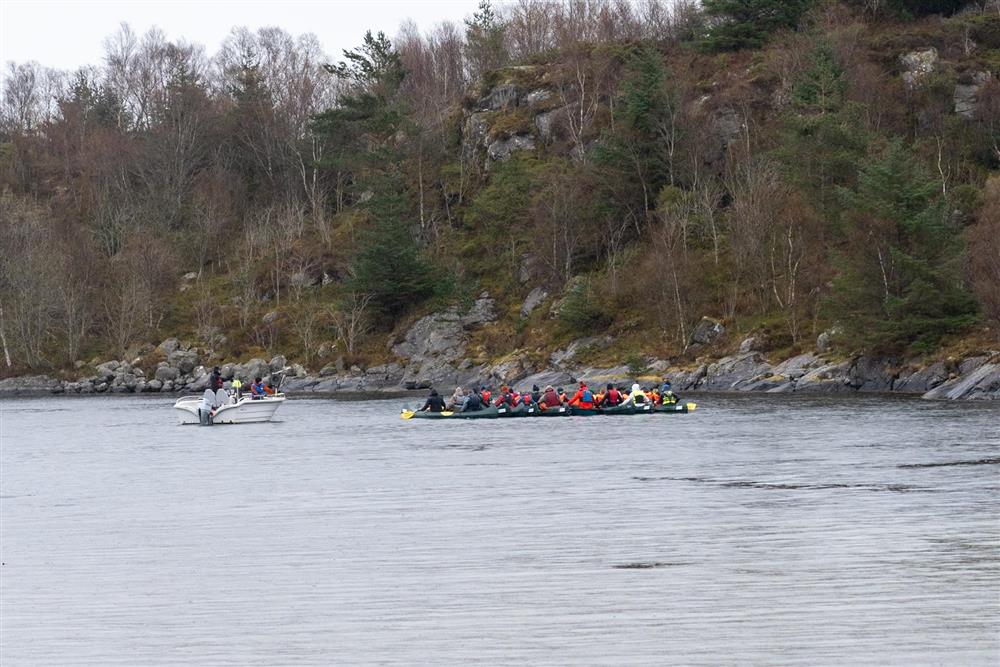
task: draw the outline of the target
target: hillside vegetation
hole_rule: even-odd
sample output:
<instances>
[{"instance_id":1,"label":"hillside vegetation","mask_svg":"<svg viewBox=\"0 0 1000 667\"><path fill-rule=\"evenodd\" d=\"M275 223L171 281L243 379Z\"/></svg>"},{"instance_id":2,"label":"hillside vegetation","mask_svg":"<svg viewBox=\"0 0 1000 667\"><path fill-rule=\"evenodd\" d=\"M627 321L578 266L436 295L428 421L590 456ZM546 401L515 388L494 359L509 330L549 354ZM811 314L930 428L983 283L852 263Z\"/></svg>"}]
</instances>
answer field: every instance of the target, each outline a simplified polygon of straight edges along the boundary
<instances>
[{"instance_id":1,"label":"hillside vegetation","mask_svg":"<svg viewBox=\"0 0 1000 667\"><path fill-rule=\"evenodd\" d=\"M221 360L276 353L314 368L336 358L363 366L387 361L391 345L418 316L491 293L501 312L500 322L477 333L477 355L500 357L516 349L541 357L575 337L610 334L618 361L685 355L695 326L706 315L790 355L827 331L839 352L933 353L944 345L996 339L1000 317L1000 14L997 4L907 0L868 2L709 0L700 3L525 0L495 9L485 1L465 25L442 24L425 34L406 23L395 38L369 33L339 59L326 57L314 36L292 37L279 29L235 30L217 54L125 28L107 39L105 62L70 74L33 63L10 64L4 76L0 146L0 329L6 359L2 374L79 366L94 358L133 358L170 335L191 341Z\"/></svg>"}]
</instances>

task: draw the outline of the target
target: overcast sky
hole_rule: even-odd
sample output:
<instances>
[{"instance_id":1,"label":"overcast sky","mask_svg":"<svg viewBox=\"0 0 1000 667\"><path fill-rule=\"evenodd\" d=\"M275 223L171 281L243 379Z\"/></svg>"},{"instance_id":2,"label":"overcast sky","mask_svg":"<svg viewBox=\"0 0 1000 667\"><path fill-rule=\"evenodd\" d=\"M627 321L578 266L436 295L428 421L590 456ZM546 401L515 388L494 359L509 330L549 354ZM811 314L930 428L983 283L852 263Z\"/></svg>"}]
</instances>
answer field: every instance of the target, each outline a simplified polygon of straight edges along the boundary
<instances>
[{"instance_id":1,"label":"overcast sky","mask_svg":"<svg viewBox=\"0 0 1000 667\"><path fill-rule=\"evenodd\" d=\"M475 11L479 0L322 0L237 0L178 0L173 2L161 0L96 1L76 0L0 0L0 62L35 60L46 66L70 70L82 65L99 64L103 53L103 40L117 30L120 23L128 22L139 35L155 25L164 30L170 40L183 39L204 45L210 55L215 53L222 41L234 26L245 26L254 29L264 26L278 26L295 35L311 32L318 36L326 52L334 58L339 58L343 49L358 46L366 29L381 30L393 37L403 19L412 18L424 32L442 20L460 21Z\"/></svg>"}]
</instances>

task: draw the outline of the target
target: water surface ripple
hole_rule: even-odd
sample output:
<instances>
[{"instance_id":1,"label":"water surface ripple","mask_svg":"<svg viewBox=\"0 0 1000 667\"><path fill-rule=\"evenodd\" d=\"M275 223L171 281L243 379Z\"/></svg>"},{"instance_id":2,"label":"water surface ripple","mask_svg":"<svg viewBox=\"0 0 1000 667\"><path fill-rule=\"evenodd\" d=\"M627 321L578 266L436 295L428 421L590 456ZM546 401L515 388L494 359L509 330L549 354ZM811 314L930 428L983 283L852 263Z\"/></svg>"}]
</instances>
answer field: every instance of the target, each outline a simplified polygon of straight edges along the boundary
<instances>
[{"instance_id":1,"label":"water surface ripple","mask_svg":"<svg viewBox=\"0 0 1000 667\"><path fill-rule=\"evenodd\" d=\"M836 399L745 396L700 398L701 409L689 415L435 423L398 420L399 400L360 402L292 400L280 410L281 423L211 428L174 426L169 400L159 397L23 399L0 402L0 664L15 665L484 664L636 665L1000 664L1000 406L876 398Z\"/></svg>"}]
</instances>

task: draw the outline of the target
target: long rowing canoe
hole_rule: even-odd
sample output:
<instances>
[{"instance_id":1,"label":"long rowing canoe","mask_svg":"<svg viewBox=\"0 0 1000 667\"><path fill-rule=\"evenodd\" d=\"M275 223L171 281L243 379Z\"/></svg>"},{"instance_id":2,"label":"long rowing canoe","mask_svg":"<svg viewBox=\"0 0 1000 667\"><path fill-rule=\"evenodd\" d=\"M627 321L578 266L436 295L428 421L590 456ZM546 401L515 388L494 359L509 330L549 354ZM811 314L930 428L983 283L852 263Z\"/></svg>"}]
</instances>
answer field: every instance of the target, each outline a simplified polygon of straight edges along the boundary
<instances>
[{"instance_id":1,"label":"long rowing canoe","mask_svg":"<svg viewBox=\"0 0 1000 667\"><path fill-rule=\"evenodd\" d=\"M528 407L504 408L491 407L472 412L427 412L415 411L405 408L401 411L401 419L485 419L519 417L594 416L608 416L650 414L672 414L693 412L697 407L695 403L680 403L673 405L662 406L640 405L621 405L610 408L583 409L573 406L564 406L542 410L535 406Z\"/></svg>"}]
</instances>

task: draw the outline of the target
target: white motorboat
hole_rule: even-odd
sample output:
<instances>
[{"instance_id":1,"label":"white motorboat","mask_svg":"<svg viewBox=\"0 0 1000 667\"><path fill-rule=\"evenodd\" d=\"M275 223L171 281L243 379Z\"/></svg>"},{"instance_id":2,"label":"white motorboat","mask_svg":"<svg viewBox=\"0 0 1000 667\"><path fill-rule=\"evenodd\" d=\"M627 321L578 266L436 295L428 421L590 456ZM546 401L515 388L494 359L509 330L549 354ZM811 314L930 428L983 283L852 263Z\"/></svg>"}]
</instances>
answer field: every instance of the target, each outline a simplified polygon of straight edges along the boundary
<instances>
[{"instance_id":1,"label":"white motorboat","mask_svg":"<svg viewBox=\"0 0 1000 667\"><path fill-rule=\"evenodd\" d=\"M216 409L213 419L213 424L236 424L265 422L270 421L277 410L285 400L284 394L279 393L259 398L253 398L247 393L236 401L223 405ZM186 396L178 399L175 403L174 408L180 424L199 424L199 406L202 400L200 396Z\"/></svg>"}]
</instances>

